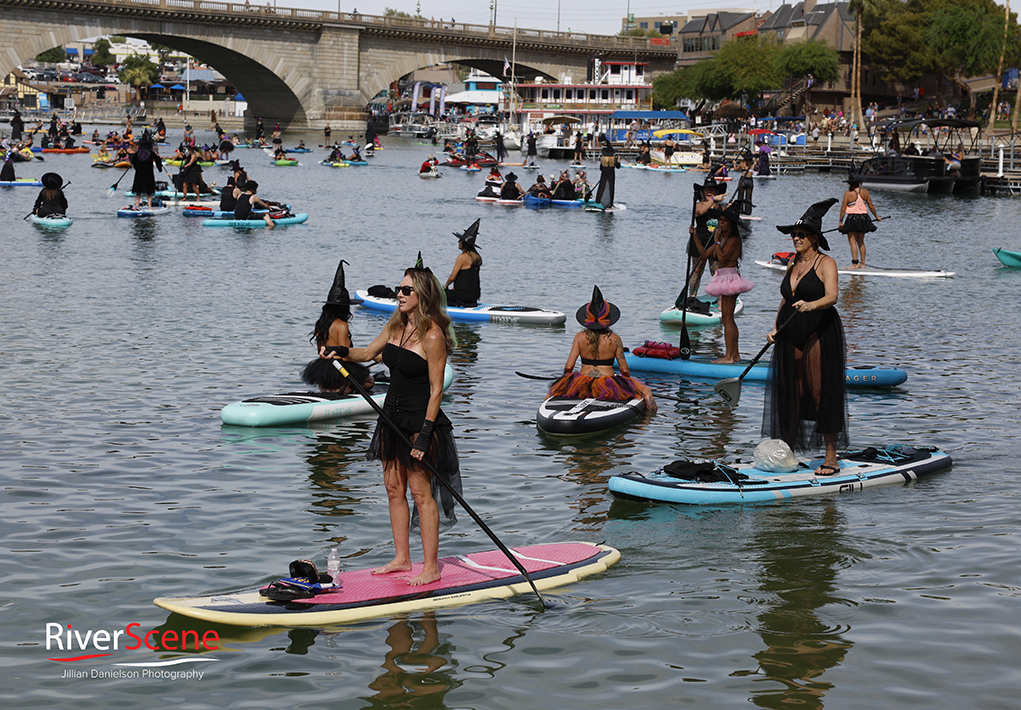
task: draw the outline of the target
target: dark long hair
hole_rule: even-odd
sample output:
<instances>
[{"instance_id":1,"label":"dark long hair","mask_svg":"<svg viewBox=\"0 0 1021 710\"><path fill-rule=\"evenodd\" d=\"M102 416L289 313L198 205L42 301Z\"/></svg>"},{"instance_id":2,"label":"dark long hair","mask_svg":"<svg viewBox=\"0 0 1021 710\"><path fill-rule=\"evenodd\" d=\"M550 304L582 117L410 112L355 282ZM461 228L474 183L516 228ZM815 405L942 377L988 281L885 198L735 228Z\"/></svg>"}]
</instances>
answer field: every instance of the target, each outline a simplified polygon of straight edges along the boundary
<instances>
[{"instance_id":1,"label":"dark long hair","mask_svg":"<svg viewBox=\"0 0 1021 710\"><path fill-rule=\"evenodd\" d=\"M350 305L324 304L322 308L321 314L309 336L310 343L314 343L319 348L325 346L329 336L330 329L334 320L338 319L348 322L351 316Z\"/></svg>"}]
</instances>

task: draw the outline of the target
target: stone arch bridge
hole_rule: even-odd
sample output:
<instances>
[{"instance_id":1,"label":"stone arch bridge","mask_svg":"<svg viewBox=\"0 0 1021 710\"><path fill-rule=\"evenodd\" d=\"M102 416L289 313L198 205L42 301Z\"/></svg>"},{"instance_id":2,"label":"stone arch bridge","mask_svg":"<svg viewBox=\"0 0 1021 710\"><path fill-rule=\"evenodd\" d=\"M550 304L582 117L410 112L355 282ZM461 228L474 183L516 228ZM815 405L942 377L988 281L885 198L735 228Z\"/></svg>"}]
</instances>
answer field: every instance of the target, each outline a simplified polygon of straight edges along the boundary
<instances>
[{"instance_id":1,"label":"stone arch bridge","mask_svg":"<svg viewBox=\"0 0 1021 710\"><path fill-rule=\"evenodd\" d=\"M357 128L366 118L364 110L371 99L398 78L418 68L446 62L468 65L500 77L506 59L515 58L514 76L558 78L570 74L578 82L585 76L589 58L647 61L649 76L674 69L678 49L670 40L553 32L414 19L274 7L203 0L0 0L4 22L0 22L0 76L5 76L19 64L52 47L101 35L123 35L163 44L215 67L244 95L249 104L245 123L254 125L255 117L297 128L319 128L330 121L340 130Z\"/></svg>"}]
</instances>

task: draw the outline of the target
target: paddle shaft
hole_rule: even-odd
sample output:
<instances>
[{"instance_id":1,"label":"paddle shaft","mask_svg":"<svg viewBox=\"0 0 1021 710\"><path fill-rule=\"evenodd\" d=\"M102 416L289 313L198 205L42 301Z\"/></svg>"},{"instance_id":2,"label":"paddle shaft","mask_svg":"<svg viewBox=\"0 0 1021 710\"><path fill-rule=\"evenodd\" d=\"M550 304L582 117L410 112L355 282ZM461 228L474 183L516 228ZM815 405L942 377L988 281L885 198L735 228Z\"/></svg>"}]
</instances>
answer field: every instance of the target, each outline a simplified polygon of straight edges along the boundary
<instances>
[{"instance_id":1,"label":"paddle shaft","mask_svg":"<svg viewBox=\"0 0 1021 710\"><path fill-rule=\"evenodd\" d=\"M428 461L423 458L420 463L424 465L493 541L509 560L522 573L545 610L546 604L530 576L524 567L488 526L482 520L455 489L441 476ZM340 360L333 360L334 366L370 405L376 412L384 423L390 427L393 431L409 448L413 448L412 442L385 413L381 408L355 379L351 377Z\"/></svg>"},{"instance_id":2,"label":"paddle shaft","mask_svg":"<svg viewBox=\"0 0 1021 710\"><path fill-rule=\"evenodd\" d=\"M690 358L691 351L690 346L690 338L686 326L686 319L689 285L691 274L691 248L696 237L694 234L689 234L689 239L686 245L686 270L685 279L680 297L682 301L682 309L681 332L679 343L679 347L682 359L686 360ZM690 226L693 230L696 222L696 213L698 202L698 192L693 193L693 203L691 215Z\"/></svg>"},{"instance_id":3,"label":"paddle shaft","mask_svg":"<svg viewBox=\"0 0 1021 710\"><path fill-rule=\"evenodd\" d=\"M110 190L116 190L116 189L119 184L119 183L123 178L131 169L132 168L127 168L118 179L111 187Z\"/></svg>"},{"instance_id":4,"label":"paddle shaft","mask_svg":"<svg viewBox=\"0 0 1021 710\"><path fill-rule=\"evenodd\" d=\"M761 358L773 343L773 342L767 342L749 364L737 379L741 381ZM775 343L775 336L779 334L788 324L792 322L799 312L795 311L785 322L778 326L774 334L774 341Z\"/></svg>"}]
</instances>

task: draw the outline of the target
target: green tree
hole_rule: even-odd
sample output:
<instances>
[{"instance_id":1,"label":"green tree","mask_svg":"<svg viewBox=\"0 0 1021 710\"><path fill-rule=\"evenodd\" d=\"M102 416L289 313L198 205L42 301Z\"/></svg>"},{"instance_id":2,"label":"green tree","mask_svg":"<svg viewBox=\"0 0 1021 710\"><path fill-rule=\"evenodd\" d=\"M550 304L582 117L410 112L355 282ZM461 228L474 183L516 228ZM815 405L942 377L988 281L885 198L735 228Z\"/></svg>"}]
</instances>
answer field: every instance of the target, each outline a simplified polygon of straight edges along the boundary
<instances>
[{"instance_id":1,"label":"green tree","mask_svg":"<svg viewBox=\"0 0 1021 710\"><path fill-rule=\"evenodd\" d=\"M621 36L644 37L653 37L658 38L663 36L657 29L647 29L635 27L629 30L623 30L618 34Z\"/></svg>"},{"instance_id":2,"label":"green tree","mask_svg":"<svg viewBox=\"0 0 1021 710\"><path fill-rule=\"evenodd\" d=\"M679 99L684 96L683 91L684 74L689 69L681 68L672 72L659 75L653 79L653 109L658 110L671 110L676 107Z\"/></svg>"},{"instance_id":3,"label":"green tree","mask_svg":"<svg viewBox=\"0 0 1021 710\"><path fill-rule=\"evenodd\" d=\"M719 82L729 84L731 88L730 97L735 98L746 95L750 106L756 106L764 92L776 89L782 82L782 77L776 72L776 61L781 49L780 44L773 39L759 36L748 36L733 39L725 43L713 60L714 70L720 73Z\"/></svg>"},{"instance_id":4,"label":"green tree","mask_svg":"<svg viewBox=\"0 0 1021 710\"><path fill-rule=\"evenodd\" d=\"M63 47L55 47L36 55L35 60L39 62L52 63L64 62L67 61L67 56Z\"/></svg>"},{"instance_id":5,"label":"green tree","mask_svg":"<svg viewBox=\"0 0 1021 710\"><path fill-rule=\"evenodd\" d=\"M123 36L118 36L114 35L109 37L111 44L122 44L126 43L126 38Z\"/></svg>"},{"instance_id":6,"label":"green tree","mask_svg":"<svg viewBox=\"0 0 1021 710\"><path fill-rule=\"evenodd\" d=\"M391 17L413 19L425 19L420 12L416 12L416 14L412 15L404 11L400 11L390 7L386 7L384 11L384 17Z\"/></svg>"},{"instance_id":7,"label":"green tree","mask_svg":"<svg viewBox=\"0 0 1021 710\"><path fill-rule=\"evenodd\" d=\"M790 78L806 78L811 75L815 81L834 82L838 80L840 75L840 63L837 51L821 40L810 39L805 41L784 46L777 55L775 67L778 75ZM806 90L804 96L804 112L807 117L813 106L810 100L810 87L806 81Z\"/></svg>"},{"instance_id":8,"label":"green tree","mask_svg":"<svg viewBox=\"0 0 1021 710\"><path fill-rule=\"evenodd\" d=\"M861 106L861 62L863 41L862 40L865 12L875 12L877 8L877 0L849 0L848 9L855 15L855 36L853 50L851 86L852 120L859 128L863 126L863 114Z\"/></svg>"},{"instance_id":9,"label":"green tree","mask_svg":"<svg viewBox=\"0 0 1021 710\"><path fill-rule=\"evenodd\" d=\"M91 60L92 64L96 66L107 66L116 63L116 59L110 51L111 43L105 39L100 39L93 43L93 54Z\"/></svg>"},{"instance_id":10,"label":"green tree","mask_svg":"<svg viewBox=\"0 0 1021 710\"><path fill-rule=\"evenodd\" d=\"M999 26L999 13L991 1L987 5L984 1L965 4L950 4L932 11L926 38L933 52L935 61L941 72L967 93L969 100L969 118L974 118L976 103L974 91L966 78L994 72L999 55L1002 32Z\"/></svg>"},{"instance_id":11,"label":"green tree","mask_svg":"<svg viewBox=\"0 0 1021 710\"><path fill-rule=\"evenodd\" d=\"M140 55L131 55L122 62L118 76L122 82L136 87L149 86L158 81L159 75L159 68L148 57Z\"/></svg>"},{"instance_id":12,"label":"green tree","mask_svg":"<svg viewBox=\"0 0 1021 710\"><path fill-rule=\"evenodd\" d=\"M909 84L932 70L932 62L925 39L927 28L927 7L929 0L878 0L876 13L863 17L862 51L869 56L871 67L883 81Z\"/></svg>"}]
</instances>

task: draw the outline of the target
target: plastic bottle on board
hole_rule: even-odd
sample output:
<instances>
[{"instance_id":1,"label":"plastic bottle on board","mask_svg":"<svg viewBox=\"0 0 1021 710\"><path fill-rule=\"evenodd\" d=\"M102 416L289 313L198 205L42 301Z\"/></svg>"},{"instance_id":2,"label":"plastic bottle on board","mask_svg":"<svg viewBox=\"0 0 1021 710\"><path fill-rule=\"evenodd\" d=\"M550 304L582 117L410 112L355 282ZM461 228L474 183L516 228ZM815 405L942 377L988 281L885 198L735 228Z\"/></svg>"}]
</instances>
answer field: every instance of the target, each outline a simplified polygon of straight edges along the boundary
<instances>
[{"instance_id":1,"label":"plastic bottle on board","mask_svg":"<svg viewBox=\"0 0 1021 710\"><path fill-rule=\"evenodd\" d=\"M338 581L338 577L340 572L340 557L336 548L332 548L327 559L327 572L332 578L335 585Z\"/></svg>"}]
</instances>

